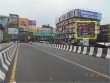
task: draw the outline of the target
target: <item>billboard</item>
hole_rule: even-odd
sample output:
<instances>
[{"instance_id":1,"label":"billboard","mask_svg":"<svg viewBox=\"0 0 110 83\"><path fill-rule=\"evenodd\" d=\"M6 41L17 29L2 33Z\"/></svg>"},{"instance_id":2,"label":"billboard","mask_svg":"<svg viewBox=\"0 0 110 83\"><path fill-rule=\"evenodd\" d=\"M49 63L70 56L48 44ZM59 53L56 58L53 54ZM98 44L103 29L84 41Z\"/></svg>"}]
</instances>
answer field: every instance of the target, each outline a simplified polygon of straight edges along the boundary
<instances>
[{"instance_id":1,"label":"billboard","mask_svg":"<svg viewBox=\"0 0 110 83\"><path fill-rule=\"evenodd\" d=\"M8 28L8 34L18 34L18 28Z\"/></svg>"},{"instance_id":2,"label":"billboard","mask_svg":"<svg viewBox=\"0 0 110 83\"><path fill-rule=\"evenodd\" d=\"M80 10L80 16L84 18L89 18L94 19L101 20L101 15L102 17L101 13L93 12L92 11Z\"/></svg>"},{"instance_id":3,"label":"billboard","mask_svg":"<svg viewBox=\"0 0 110 83\"><path fill-rule=\"evenodd\" d=\"M25 18L19 18L19 28L28 28L29 26L29 20Z\"/></svg>"},{"instance_id":4,"label":"billboard","mask_svg":"<svg viewBox=\"0 0 110 83\"><path fill-rule=\"evenodd\" d=\"M8 22L8 17L2 16L0 16L0 23L4 29L7 28Z\"/></svg>"},{"instance_id":5,"label":"billboard","mask_svg":"<svg viewBox=\"0 0 110 83\"><path fill-rule=\"evenodd\" d=\"M97 37L97 22L95 21L77 21L76 24L76 39L96 39Z\"/></svg>"},{"instance_id":6,"label":"billboard","mask_svg":"<svg viewBox=\"0 0 110 83\"><path fill-rule=\"evenodd\" d=\"M36 20L29 20L29 32L36 32Z\"/></svg>"},{"instance_id":7,"label":"billboard","mask_svg":"<svg viewBox=\"0 0 110 83\"><path fill-rule=\"evenodd\" d=\"M9 17L9 26L7 26L13 28L18 27L18 24L19 16L15 14L10 14Z\"/></svg>"},{"instance_id":8,"label":"billboard","mask_svg":"<svg viewBox=\"0 0 110 83\"><path fill-rule=\"evenodd\" d=\"M29 27L36 27L36 20L29 20Z\"/></svg>"}]
</instances>

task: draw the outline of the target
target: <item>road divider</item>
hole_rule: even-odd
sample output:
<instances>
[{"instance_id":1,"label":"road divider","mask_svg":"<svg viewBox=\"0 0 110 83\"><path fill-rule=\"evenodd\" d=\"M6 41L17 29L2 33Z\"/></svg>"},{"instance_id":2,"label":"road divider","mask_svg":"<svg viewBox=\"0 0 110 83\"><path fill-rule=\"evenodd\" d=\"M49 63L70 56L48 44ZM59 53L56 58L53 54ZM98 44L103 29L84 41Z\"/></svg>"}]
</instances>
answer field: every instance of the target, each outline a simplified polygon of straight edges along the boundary
<instances>
[{"instance_id":1,"label":"road divider","mask_svg":"<svg viewBox=\"0 0 110 83\"><path fill-rule=\"evenodd\" d=\"M0 82L3 82L5 79L10 66L14 57L17 47L17 43L14 43L14 44L4 50L0 52Z\"/></svg>"},{"instance_id":2,"label":"road divider","mask_svg":"<svg viewBox=\"0 0 110 83\"><path fill-rule=\"evenodd\" d=\"M105 58L110 59L110 48L103 48L93 47L79 46L69 45L55 44L47 44L49 47L58 49L71 52L80 53L80 54L92 56L97 57Z\"/></svg>"}]
</instances>

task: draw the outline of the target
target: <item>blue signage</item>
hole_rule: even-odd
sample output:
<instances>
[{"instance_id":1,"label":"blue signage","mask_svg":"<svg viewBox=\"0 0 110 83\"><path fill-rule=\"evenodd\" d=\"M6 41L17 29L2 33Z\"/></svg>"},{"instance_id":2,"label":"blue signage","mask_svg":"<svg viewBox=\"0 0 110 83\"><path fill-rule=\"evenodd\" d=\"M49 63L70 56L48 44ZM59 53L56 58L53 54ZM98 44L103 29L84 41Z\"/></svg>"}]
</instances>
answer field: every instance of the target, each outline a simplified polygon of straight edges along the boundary
<instances>
[{"instance_id":1,"label":"blue signage","mask_svg":"<svg viewBox=\"0 0 110 83\"><path fill-rule=\"evenodd\" d=\"M84 10L80 10L80 16L84 18L88 18L93 19L101 20L102 14L100 13L89 11Z\"/></svg>"}]
</instances>

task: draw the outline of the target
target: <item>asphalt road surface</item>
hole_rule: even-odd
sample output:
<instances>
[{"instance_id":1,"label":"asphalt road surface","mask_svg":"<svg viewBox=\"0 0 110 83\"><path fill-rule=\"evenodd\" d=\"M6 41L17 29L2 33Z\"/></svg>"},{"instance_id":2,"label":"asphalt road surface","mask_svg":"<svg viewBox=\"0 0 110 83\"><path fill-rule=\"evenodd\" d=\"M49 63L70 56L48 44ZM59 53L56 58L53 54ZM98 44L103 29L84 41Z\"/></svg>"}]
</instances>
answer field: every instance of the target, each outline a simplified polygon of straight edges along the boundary
<instances>
[{"instance_id":1,"label":"asphalt road surface","mask_svg":"<svg viewBox=\"0 0 110 83\"><path fill-rule=\"evenodd\" d=\"M35 44L23 43L25 44L19 44L18 56L17 60L15 76L15 79L14 79L17 83L22 82L28 82L33 83L31 82L40 83L44 82L51 83L56 82L63 83L61 82L70 83L90 83L109 83L110 81L110 71L109 73L110 60L106 59L89 56L66 51L60 50L53 48L50 47L46 45L37 43Z\"/></svg>"}]
</instances>

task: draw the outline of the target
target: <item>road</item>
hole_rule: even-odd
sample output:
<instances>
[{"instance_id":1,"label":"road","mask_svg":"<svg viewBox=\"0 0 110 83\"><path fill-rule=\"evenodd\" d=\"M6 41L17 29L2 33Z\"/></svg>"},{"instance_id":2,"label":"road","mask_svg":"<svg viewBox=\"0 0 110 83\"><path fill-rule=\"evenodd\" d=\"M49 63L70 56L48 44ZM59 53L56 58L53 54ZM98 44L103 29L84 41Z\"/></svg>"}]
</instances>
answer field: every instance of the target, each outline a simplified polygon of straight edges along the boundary
<instances>
[{"instance_id":1,"label":"road","mask_svg":"<svg viewBox=\"0 0 110 83\"><path fill-rule=\"evenodd\" d=\"M16 66L16 70L14 75L15 75L14 81L18 82L16 83L23 82L34 82L38 83L43 82L51 82L49 83L56 82L63 82L68 83L66 82L77 83L83 83L88 82L86 83L93 82L98 83L100 82L105 83L109 83L110 81L110 71L109 73L110 60L106 59L89 56L65 51L56 49L46 46L42 44L38 44L38 43L30 45L29 43L24 43L20 44L19 43L18 56ZM10 76L12 76L11 74Z\"/></svg>"}]
</instances>

